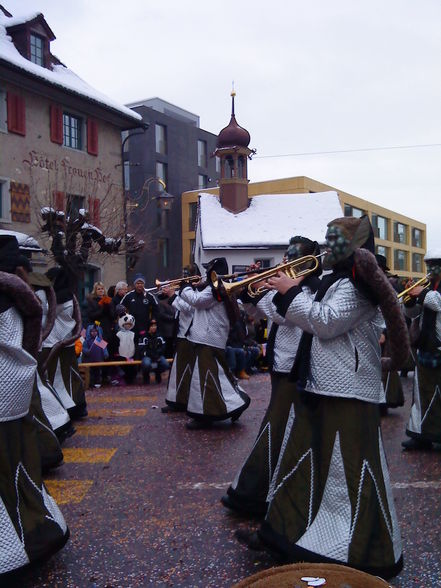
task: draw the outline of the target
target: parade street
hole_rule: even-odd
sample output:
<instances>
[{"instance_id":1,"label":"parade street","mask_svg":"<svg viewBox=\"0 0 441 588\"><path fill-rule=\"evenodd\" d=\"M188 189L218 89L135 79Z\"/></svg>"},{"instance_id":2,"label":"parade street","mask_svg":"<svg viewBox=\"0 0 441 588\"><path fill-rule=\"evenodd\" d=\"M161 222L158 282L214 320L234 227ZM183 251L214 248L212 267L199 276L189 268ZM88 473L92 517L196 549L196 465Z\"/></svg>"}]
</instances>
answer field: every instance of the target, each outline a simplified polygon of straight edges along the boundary
<instances>
[{"instance_id":1,"label":"parade street","mask_svg":"<svg viewBox=\"0 0 441 588\"><path fill-rule=\"evenodd\" d=\"M19 584L21 588L63 587L70 588L125 588L149 586L168 587L229 587L240 580L272 565L274 561L262 553L249 551L234 539L235 528L248 526L250 522L228 513L219 501L251 447L269 399L269 375L257 374L243 385L251 398L251 406L234 425L222 423L209 430L186 430L186 415L161 413L160 407L164 405L165 381L160 385L103 388L88 391L89 417L75 423L76 433L63 446L65 464L46 477L48 488L58 503L70 528L71 537L65 548L44 565L27 573ZM441 541L439 531L441 474L440 447L428 452L403 452L401 447L408 415L412 381L410 377L402 380L406 394L406 406L390 412L383 420L383 432L404 547L404 571L390 583L397 588L433 588L441 586Z\"/></svg>"}]
</instances>

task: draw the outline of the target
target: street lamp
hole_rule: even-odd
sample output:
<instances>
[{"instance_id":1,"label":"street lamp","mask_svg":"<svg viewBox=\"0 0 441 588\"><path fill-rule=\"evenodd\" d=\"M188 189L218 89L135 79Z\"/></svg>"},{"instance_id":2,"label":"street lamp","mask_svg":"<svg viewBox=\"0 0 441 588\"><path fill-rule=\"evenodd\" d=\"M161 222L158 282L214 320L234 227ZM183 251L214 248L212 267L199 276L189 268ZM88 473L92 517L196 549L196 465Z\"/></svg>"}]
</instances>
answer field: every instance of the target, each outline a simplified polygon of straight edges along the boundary
<instances>
[{"instance_id":1,"label":"street lamp","mask_svg":"<svg viewBox=\"0 0 441 588\"><path fill-rule=\"evenodd\" d=\"M150 202L156 200L158 208L165 211L170 211L173 203L174 196L166 191L166 183L161 178L155 177L149 177L144 183L138 197L132 198L133 202L128 201L127 205L128 209L137 209L137 212L141 212L146 209ZM151 187L153 182L157 182L160 186L160 190L152 197L150 193ZM146 192L145 202L143 197Z\"/></svg>"},{"instance_id":2,"label":"street lamp","mask_svg":"<svg viewBox=\"0 0 441 588\"><path fill-rule=\"evenodd\" d=\"M128 209L127 205L126 184L125 167L124 150L126 142L132 137L136 135L140 135L145 133L149 129L149 124L143 122L137 130L132 133L128 133L121 143L121 156L122 178L123 202L123 218L124 232L125 254L125 273L126 279L129 267L128 258Z\"/></svg>"}]
</instances>

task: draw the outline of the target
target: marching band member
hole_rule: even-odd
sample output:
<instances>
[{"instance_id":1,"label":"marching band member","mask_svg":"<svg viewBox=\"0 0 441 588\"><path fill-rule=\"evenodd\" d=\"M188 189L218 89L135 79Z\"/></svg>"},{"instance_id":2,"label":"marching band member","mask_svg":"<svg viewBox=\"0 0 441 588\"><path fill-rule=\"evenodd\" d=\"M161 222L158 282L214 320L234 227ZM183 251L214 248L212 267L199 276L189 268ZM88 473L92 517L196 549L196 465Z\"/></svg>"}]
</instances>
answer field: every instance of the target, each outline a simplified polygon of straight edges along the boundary
<instances>
[{"instance_id":1,"label":"marching band member","mask_svg":"<svg viewBox=\"0 0 441 588\"><path fill-rule=\"evenodd\" d=\"M283 294L294 288L294 297L288 309L280 308L280 313L303 330L292 374L302 398L286 433L276 474L272 484L266 518L257 534L237 533L238 539L253 548L264 546L288 562L300 561L344 564L387 578L399 574L403 564L400 534L382 439L378 404L385 400L382 386L379 338L383 321L379 307L385 320L393 353L388 367L396 368L407 359L408 347L407 329L395 293L370 252L374 249L373 233L368 217L359 218L347 217L336 219L328 224L326 266L333 271L322 279L314 300L300 288L302 277L292 280L283 274L269 279L269 284Z\"/></svg>"},{"instance_id":2,"label":"marching band member","mask_svg":"<svg viewBox=\"0 0 441 588\"><path fill-rule=\"evenodd\" d=\"M271 399L252 449L228 490L226 495L221 498L223 505L242 514L265 515L268 506L267 499L274 473L277 465L287 423L294 418L298 396L295 384L291 382L289 378L302 332L300 328L287 322L277 311L275 302L283 299L284 306L288 306L293 298L288 292L284 297L275 290L271 290L261 296L252 297L242 294L241 298L245 304L245 310L272 320L266 351L271 379ZM317 243L301 236L291 238L286 260L291 261L307 255L318 255L320 251ZM306 294L313 297L320 283L321 264L318 268L303 281L301 287Z\"/></svg>"},{"instance_id":3,"label":"marching band member","mask_svg":"<svg viewBox=\"0 0 441 588\"><path fill-rule=\"evenodd\" d=\"M15 237L0 236L0 510L2 514L0 518L0 585L9 585L15 575L33 562L44 560L63 547L69 536L68 528L57 505L43 484L40 459L33 422L28 414L37 367L36 357L40 340L42 311L39 301L29 286L16 274L21 265L18 243Z\"/></svg>"},{"instance_id":4,"label":"marching band member","mask_svg":"<svg viewBox=\"0 0 441 588\"><path fill-rule=\"evenodd\" d=\"M55 322L51 331L43 343L43 347L41 351L41 371L43 375L47 369L47 377L50 384L56 390L57 394L67 411L71 419L87 416L87 406L83 381L79 372L78 361L74 346L75 340L79 338L81 329L81 318L78 303L72 292L70 280L67 271L61 267L53 267L46 274L52 282L55 291L57 304Z\"/></svg>"},{"instance_id":5,"label":"marching band member","mask_svg":"<svg viewBox=\"0 0 441 588\"><path fill-rule=\"evenodd\" d=\"M409 296L413 299L404 310L408 316L414 319L419 327L419 335L416 343L417 353L411 411L406 431L408 439L402 442L403 448L407 450L418 449L431 449L433 442L441 443L441 292L441 251L429 250L424 258L430 275L430 283L428 287L418 286L409 291Z\"/></svg>"},{"instance_id":6,"label":"marching band member","mask_svg":"<svg viewBox=\"0 0 441 588\"><path fill-rule=\"evenodd\" d=\"M193 343L196 357L190 387L187 409L187 414L194 419L187 424L187 428L194 429L210 426L212 422L229 419L237 420L250 403L250 398L236 383L227 365L225 354L225 350L230 324L236 321L238 314L237 303L214 289L211 279L211 271L221 274L228 274L228 266L225 258L215 258L206 265L207 282L201 291L188 286L183 289L180 295L182 300L195 308L194 316L187 335L189 341Z\"/></svg>"},{"instance_id":7,"label":"marching band member","mask_svg":"<svg viewBox=\"0 0 441 588\"><path fill-rule=\"evenodd\" d=\"M169 302L176 311L178 323L178 330L175 351L169 377L166 396L166 406L160 410L164 413L177 411L186 411L187 409L190 387L196 357L193 344L186 335L194 318L195 308L183 300L179 292L175 292L173 288L163 287L162 289L165 295L169 297Z\"/></svg>"}]
</instances>

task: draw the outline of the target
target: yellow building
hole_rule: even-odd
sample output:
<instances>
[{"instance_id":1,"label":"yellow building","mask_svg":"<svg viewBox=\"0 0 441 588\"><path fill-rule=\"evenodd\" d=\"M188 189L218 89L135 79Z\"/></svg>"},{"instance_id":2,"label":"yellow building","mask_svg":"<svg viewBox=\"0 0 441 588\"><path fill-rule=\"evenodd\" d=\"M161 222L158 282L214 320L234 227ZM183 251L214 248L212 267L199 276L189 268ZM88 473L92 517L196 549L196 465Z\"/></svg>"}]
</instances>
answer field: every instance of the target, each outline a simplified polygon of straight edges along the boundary
<instances>
[{"instance_id":1,"label":"yellow building","mask_svg":"<svg viewBox=\"0 0 441 588\"><path fill-rule=\"evenodd\" d=\"M425 273L423 259L426 249L426 225L421 222L380 206L361 198L352 195L325 184L304 176L295 177L257 182L248 184L248 198L266 194L283 194L308 193L334 191L338 193L342 211L345 216L359 216L365 213L369 216L376 235L376 247L377 253L384 255L391 272L406 277L422 277ZM182 229L183 241L182 245L183 259L183 267L192 261L192 253L195 236L195 227L197 216L197 207L199 190L184 192L182 196ZM219 188L205 189L205 193L219 194Z\"/></svg>"}]
</instances>

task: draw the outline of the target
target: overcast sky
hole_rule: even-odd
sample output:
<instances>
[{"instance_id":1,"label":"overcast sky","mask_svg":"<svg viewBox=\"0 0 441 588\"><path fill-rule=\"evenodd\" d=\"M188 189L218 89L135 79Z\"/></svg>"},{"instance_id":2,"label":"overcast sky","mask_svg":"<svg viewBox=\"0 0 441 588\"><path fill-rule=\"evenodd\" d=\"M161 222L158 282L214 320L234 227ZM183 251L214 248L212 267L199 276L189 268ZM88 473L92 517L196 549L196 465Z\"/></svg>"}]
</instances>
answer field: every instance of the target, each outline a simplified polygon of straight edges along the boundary
<instances>
[{"instance_id":1,"label":"overcast sky","mask_svg":"<svg viewBox=\"0 0 441 588\"><path fill-rule=\"evenodd\" d=\"M251 145L258 152L248 168L251 181L305 175L427 223L429 247L441 247L441 2L434 0L258 0L240 2L236 0L74 0L1 0L13 14L41 11L57 37L51 49L65 64L98 89L123 103L158 96L201 116L201 128L216 133L229 122L231 82L236 82L236 120L251 133ZM369 149L361 152L288 156L282 155L354 150ZM372 150L382 147L404 147L400 149Z\"/></svg>"}]
</instances>

